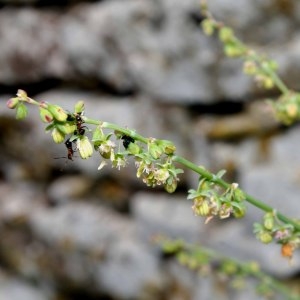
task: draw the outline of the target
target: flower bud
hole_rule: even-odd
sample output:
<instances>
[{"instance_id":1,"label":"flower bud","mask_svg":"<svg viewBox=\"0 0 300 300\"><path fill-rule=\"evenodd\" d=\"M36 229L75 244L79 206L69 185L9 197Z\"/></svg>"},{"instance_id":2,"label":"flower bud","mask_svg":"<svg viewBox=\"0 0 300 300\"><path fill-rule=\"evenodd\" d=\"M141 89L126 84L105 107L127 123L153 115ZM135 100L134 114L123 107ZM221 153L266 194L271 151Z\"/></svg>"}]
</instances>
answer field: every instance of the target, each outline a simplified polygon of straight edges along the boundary
<instances>
[{"instance_id":1,"label":"flower bud","mask_svg":"<svg viewBox=\"0 0 300 300\"><path fill-rule=\"evenodd\" d=\"M62 123L64 124L56 124L56 126L59 130L60 131L66 135L71 134L73 134L76 129L76 125L74 124L66 123Z\"/></svg>"},{"instance_id":2,"label":"flower bud","mask_svg":"<svg viewBox=\"0 0 300 300\"><path fill-rule=\"evenodd\" d=\"M27 107L22 103L19 103L16 108L16 119L20 120L25 119L28 113Z\"/></svg>"},{"instance_id":3,"label":"flower bud","mask_svg":"<svg viewBox=\"0 0 300 300\"><path fill-rule=\"evenodd\" d=\"M141 162L137 164L137 178L140 178L143 173L145 169L146 165L144 162Z\"/></svg>"},{"instance_id":4,"label":"flower bud","mask_svg":"<svg viewBox=\"0 0 300 300\"><path fill-rule=\"evenodd\" d=\"M164 184L164 188L168 193L172 193L176 190L177 186L177 179L173 177L169 177L165 185Z\"/></svg>"},{"instance_id":5,"label":"flower bud","mask_svg":"<svg viewBox=\"0 0 300 300\"><path fill-rule=\"evenodd\" d=\"M129 144L127 149L130 154L135 155L139 154L141 151L141 150L140 146L135 143L131 143Z\"/></svg>"},{"instance_id":6,"label":"flower bud","mask_svg":"<svg viewBox=\"0 0 300 300\"><path fill-rule=\"evenodd\" d=\"M271 230L273 229L274 225L274 218L273 213L266 213L264 216L263 220L263 224L266 229Z\"/></svg>"},{"instance_id":7,"label":"flower bud","mask_svg":"<svg viewBox=\"0 0 300 300\"><path fill-rule=\"evenodd\" d=\"M162 148L155 144L156 143L151 143L149 146L149 152L152 157L156 160L160 158L160 157L163 153Z\"/></svg>"},{"instance_id":8,"label":"flower bud","mask_svg":"<svg viewBox=\"0 0 300 300\"><path fill-rule=\"evenodd\" d=\"M238 271L238 267L236 263L232 261L228 260L228 261L225 260L222 264L222 270L225 274L229 275L233 275L237 273Z\"/></svg>"},{"instance_id":9,"label":"flower bud","mask_svg":"<svg viewBox=\"0 0 300 300\"><path fill-rule=\"evenodd\" d=\"M13 98L12 98L7 101L7 107L11 109L17 108L15 107L17 106L19 102L19 98L17 97Z\"/></svg>"},{"instance_id":10,"label":"flower bud","mask_svg":"<svg viewBox=\"0 0 300 300\"><path fill-rule=\"evenodd\" d=\"M81 136L77 141L77 148L82 159L86 159L92 156L93 152L93 147L89 140L87 136Z\"/></svg>"},{"instance_id":11,"label":"flower bud","mask_svg":"<svg viewBox=\"0 0 300 300\"><path fill-rule=\"evenodd\" d=\"M78 101L75 105L75 113L82 113L84 110L84 102L82 101Z\"/></svg>"},{"instance_id":12,"label":"flower bud","mask_svg":"<svg viewBox=\"0 0 300 300\"><path fill-rule=\"evenodd\" d=\"M263 231L258 234L258 239L262 242L266 244L270 243L270 241L271 243L273 239L271 234L267 231Z\"/></svg>"},{"instance_id":13,"label":"flower bud","mask_svg":"<svg viewBox=\"0 0 300 300\"><path fill-rule=\"evenodd\" d=\"M170 155L174 154L175 150L176 152L176 148L175 146L172 142L165 140L163 140L162 143L163 151L166 155Z\"/></svg>"},{"instance_id":14,"label":"flower bud","mask_svg":"<svg viewBox=\"0 0 300 300\"><path fill-rule=\"evenodd\" d=\"M204 200L201 204L197 206L196 211L195 211L197 215L204 216L208 216L210 212L210 209L208 201Z\"/></svg>"},{"instance_id":15,"label":"flower bud","mask_svg":"<svg viewBox=\"0 0 300 300\"><path fill-rule=\"evenodd\" d=\"M248 75L254 75L257 71L257 67L255 63L256 62L250 61L245 61L243 68L243 72Z\"/></svg>"},{"instance_id":16,"label":"flower bud","mask_svg":"<svg viewBox=\"0 0 300 300\"><path fill-rule=\"evenodd\" d=\"M63 142L65 138L65 134L64 134L55 127L54 129L53 129L51 134L53 139L55 143L61 143Z\"/></svg>"},{"instance_id":17,"label":"flower bud","mask_svg":"<svg viewBox=\"0 0 300 300\"><path fill-rule=\"evenodd\" d=\"M65 122L67 120L68 116L68 115L60 106L56 105L48 104L48 109L55 119L60 122Z\"/></svg>"},{"instance_id":18,"label":"flower bud","mask_svg":"<svg viewBox=\"0 0 300 300\"><path fill-rule=\"evenodd\" d=\"M42 121L42 122L47 123L51 123L53 120L53 115L48 111L49 110L41 107L40 108L40 117Z\"/></svg>"},{"instance_id":19,"label":"flower bud","mask_svg":"<svg viewBox=\"0 0 300 300\"><path fill-rule=\"evenodd\" d=\"M209 19L205 19L204 21L203 19L202 25L201 23L202 27L202 28L204 32L207 36L211 36L214 32L215 27L213 21Z\"/></svg>"},{"instance_id":20,"label":"flower bud","mask_svg":"<svg viewBox=\"0 0 300 300\"><path fill-rule=\"evenodd\" d=\"M115 143L110 140L109 140L102 142L98 148L101 156L106 159L110 159L112 154L114 153Z\"/></svg>"},{"instance_id":21,"label":"flower bud","mask_svg":"<svg viewBox=\"0 0 300 300\"><path fill-rule=\"evenodd\" d=\"M230 42L232 41L234 37L233 30L231 28L227 27L222 27L219 31L219 39L223 42Z\"/></svg>"},{"instance_id":22,"label":"flower bud","mask_svg":"<svg viewBox=\"0 0 300 300\"><path fill-rule=\"evenodd\" d=\"M288 117L293 118L295 118L298 114L299 108L298 110L298 105L295 103L290 103L286 105L286 110Z\"/></svg>"},{"instance_id":23,"label":"flower bud","mask_svg":"<svg viewBox=\"0 0 300 300\"><path fill-rule=\"evenodd\" d=\"M244 207L233 207L233 214L235 218L240 218L244 217L246 212L246 208Z\"/></svg>"},{"instance_id":24,"label":"flower bud","mask_svg":"<svg viewBox=\"0 0 300 300\"><path fill-rule=\"evenodd\" d=\"M274 82L272 78L266 76L263 81L263 87L266 89L272 89L274 86Z\"/></svg>"},{"instance_id":25,"label":"flower bud","mask_svg":"<svg viewBox=\"0 0 300 300\"><path fill-rule=\"evenodd\" d=\"M231 57L237 57L241 56L244 52L242 48L234 44L226 44L224 47L224 52L226 56Z\"/></svg>"},{"instance_id":26,"label":"flower bud","mask_svg":"<svg viewBox=\"0 0 300 300\"><path fill-rule=\"evenodd\" d=\"M23 90L19 89L17 92L17 94L16 94L18 98L22 100L26 100L28 97L27 93Z\"/></svg>"},{"instance_id":27,"label":"flower bud","mask_svg":"<svg viewBox=\"0 0 300 300\"><path fill-rule=\"evenodd\" d=\"M162 182L163 183L169 178L170 174L168 170L166 169L159 169L154 172L155 179L159 182Z\"/></svg>"}]
</instances>

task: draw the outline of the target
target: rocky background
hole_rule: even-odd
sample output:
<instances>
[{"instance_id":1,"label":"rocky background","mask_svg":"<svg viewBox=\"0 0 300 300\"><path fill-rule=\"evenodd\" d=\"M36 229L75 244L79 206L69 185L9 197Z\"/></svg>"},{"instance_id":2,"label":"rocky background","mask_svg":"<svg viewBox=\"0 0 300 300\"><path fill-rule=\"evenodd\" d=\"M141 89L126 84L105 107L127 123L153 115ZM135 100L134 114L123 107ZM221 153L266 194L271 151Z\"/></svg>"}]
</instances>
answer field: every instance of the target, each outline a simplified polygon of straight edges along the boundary
<instances>
[{"instance_id":1,"label":"rocky background","mask_svg":"<svg viewBox=\"0 0 300 300\"><path fill-rule=\"evenodd\" d=\"M151 237L159 233L208 246L227 255L246 261L257 260L264 270L295 287L299 287L300 255L296 254L291 265L281 257L279 247L275 245L261 245L252 234L252 223L261 219L261 213L251 206L244 220L211 221L207 226L202 219L192 216L191 203L186 200L186 190L195 186L197 179L195 175L187 172L182 176L178 192L171 196L159 189L148 189L135 178L134 165L119 171L109 168L97 171L100 159L97 155L87 161L82 161L78 158L73 162L55 158L67 155L63 145L55 145L45 133L35 108L30 108L30 118L16 123L12 112L5 108L6 101L20 88L26 90L32 98L58 103L70 111L78 100L86 100L86 115L136 129L141 134L175 141L179 154L214 171L225 168L227 179L239 183L248 192L293 218L299 218L300 171L300 129L298 124L286 129L275 121L264 98L276 96L276 91L268 94L256 87L252 79L242 74L242 61L224 58L218 40L204 36L199 27L201 20L198 0L109 0L103 1L57 0L0 0L0 271L0 300L17 300L136 299L141 300L188 299L259 299L251 283L243 290L234 290L218 277L211 275L202 277L181 267L173 259L165 259L158 247L151 243ZM300 34L298 30L300 21L300 2L291 0L238 1L212 0L208 3L216 17L234 27L239 37L255 48L272 56L279 62L281 77L294 89L300 88Z\"/></svg>"}]
</instances>

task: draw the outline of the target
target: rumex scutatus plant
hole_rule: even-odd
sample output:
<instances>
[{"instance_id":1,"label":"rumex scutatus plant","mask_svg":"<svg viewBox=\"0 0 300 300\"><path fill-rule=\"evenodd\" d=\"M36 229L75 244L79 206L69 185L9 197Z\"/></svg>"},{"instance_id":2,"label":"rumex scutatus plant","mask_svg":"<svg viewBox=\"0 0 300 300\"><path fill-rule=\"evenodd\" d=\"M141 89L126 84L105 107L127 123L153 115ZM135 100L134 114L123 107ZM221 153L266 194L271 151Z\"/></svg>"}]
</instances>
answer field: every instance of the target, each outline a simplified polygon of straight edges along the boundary
<instances>
[{"instance_id":1,"label":"rumex scutatus plant","mask_svg":"<svg viewBox=\"0 0 300 300\"><path fill-rule=\"evenodd\" d=\"M16 97L8 100L7 106L12 109L16 109L16 119L24 119L27 115L27 109L26 104L36 105L39 109L41 120L48 124L45 131L51 131L52 138L55 143L65 143L67 150L67 158L72 160L74 151L78 151L81 159L87 159L95 153L99 154L100 158L98 170L100 170L108 164L115 168L119 169L126 166L129 156L134 158L136 169L136 176L142 180L148 187L163 186L167 192L172 193L176 190L180 174L184 172L178 165L189 169L199 174L199 182L197 188L189 190L187 198L193 202L192 209L195 215L205 217L206 223L213 218L217 217L223 219L230 217L242 218L246 212L245 201L264 211L265 215L261 223L254 224L254 233L261 242L266 243L275 242L281 244L281 255L291 258L295 250L300 247L300 223L287 217L265 203L255 198L241 190L237 183L228 183L221 178L226 171L222 170L216 174L211 173L203 167L198 166L184 158L176 154L176 146L170 141L143 137L134 130L121 127L115 124L104 121L91 119L84 114L84 104L81 100L75 105L74 112L70 112L57 105L44 102L39 102L29 97L24 90L19 90Z\"/></svg>"},{"instance_id":2,"label":"rumex scutatus plant","mask_svg":"<svg viewBox=\"0 0 300 300\"><path fill-rule=\"evenodd\" d=\"M256 293L268 299L280 296L280 299L296 300L300 297L284 284L270 276L261 270L259 265L255 261L242 262L237 259L227 257L211 249L201 246L191 244L181 240L175 240L169 239L163 236L154 237L155 242L161 245L165 253L170 256L174 256L180 264L201 275L202 276L207 276L212 275L214 279L216 279L225 284L227 288L241 289L246 287L248 278L252 278L254 281Z\"/></svg>"},{"instance_id":3,"label":"rumex scutatus plant","mask_svg":"<svg viewBox=\"0 0 300 300\"><path fill-rule=\"evenodd\" d=\"M246 212L245 201L265 212L262 222L254 224L254 232L259 241L266 243L275 242L281 245L281 252L284 257L292 258L294 251L300 247L300 222L284 215L274 208L242 191L237 183L228 183L221 178L226 172L222 170L215 175L203 167L198 166L177 154L175 145L171 141L142 136L132 129L125 128L115 124L100 120L90 119L85 113L84 103L80 101L75 106L72 113L58 105L45 102L39 102L29 97L25 91L19 90L16 96L7 101L7 107L16 110L16 118L20 120L27 117L27 105L34 105L38 107L42 122L47 124L46 131L50 131L54 142L59 144L64 142L67 152L67 158L73 160L74 151L77 151L82 159L87 159L97 152L99 156L99 170L109 164L114 168L119 169L127 165L129 156L134 158L136 169L136 177L141 178L148 187L163 186L167 192L171 193L176 190L180 175L183 171L180 166L184 167L198 174L199 178L198 187L189 190L187 198L192 201L192 209L195 215L205 217L206 224L213 218L224 219L230 217L242 218ZM208 10L206 1L202 1L201 6L202 13L205 18L201 25L204 32L208 35L216 34L224 46L224 53L228 56L241 58L244 62L244 72L253 77L262 88L269 89L277 88L281 92L278 100L269 102L274 111L275 116L282 122L288 125L300 119L300 94L287 88L276 72L277 64L272 60L248 47L236 37L232 29L215 20ZM193 251L187 251L184 247L185 255L181 254L180 258L186 257L185 261L189 266L193 261ZM246 270L237 263L234 263L234 270ZM258 275L262 279L261 272L256 270ZM255 269L249 268L250 274ZM234 261L230 261L231 267Z\"/></svg>"}]
</instances>

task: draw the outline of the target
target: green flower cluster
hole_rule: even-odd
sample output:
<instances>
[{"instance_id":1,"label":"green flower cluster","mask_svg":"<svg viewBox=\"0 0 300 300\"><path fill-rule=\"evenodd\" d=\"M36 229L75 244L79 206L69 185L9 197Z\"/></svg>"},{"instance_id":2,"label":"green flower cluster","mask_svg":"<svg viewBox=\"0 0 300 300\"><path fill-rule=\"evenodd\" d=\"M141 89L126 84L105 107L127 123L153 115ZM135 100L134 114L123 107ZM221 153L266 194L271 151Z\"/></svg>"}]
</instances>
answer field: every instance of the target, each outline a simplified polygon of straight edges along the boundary
<instances>
[{"instance_id":1,"label":"green flower cluster","mask_svg":"<svg viewBox=\"0 0 300 300\"><path fill-rule=\"evenodd\" d=\"M277 217L276 211L271 212L266 212L261 223L254 223L254 232L259 240L264 243L268 244L274 241L282 245L282 255L291 258L295 249L300 247L300 232L296 230L292 224L285 224L279 221Z\"/></svg>"},{"instance_id":2,"label":"green flower cluster","mask_svg":"<svg viewBox=\"0 0 300 300\"><path fill-rule=\"evenodd\" d=\"M217 175L210 180L206 178L202 178L199 182L197 190L192 189L188 191L188 199L193 200L193 204L192 208L196 216L202 216L206 217L206 223L216 216L222 219L230 217L232 215L237 218L243 217L245 213L246 209L244 202L245 196L243 192L238 188L238 184L233 183L226 189L221 188L215 181L216 179L220 179L225 172L221 170Z\"/></svg>"},{"instance_id":3,"label":"green flower cluster","mask_svg":"<svg viewBox=\"0 0 300 300\"><path fill-rule=\"evenodd\" d=\"M85 134L85 130L83 125L84 121L82 115L84 111L84 105L83 101L79 101L75 106L74 113L69 113L60 106L44 102L38 102L30 98L24 90L18 90L17 97L8 100L7 105L10 109L16 109L16 118L20 120L26 118L28 112L25 103L33 104L39 106L39 112L42 122L47 123L46 131L51 131L52 138L55 143L61 143L65 142L65 144L68 149L68 154L67 158L72 160L74 150L72 147L72 143L76 144L76 149L79 153L82 159L88 159L93 153L93 147L89 139Z\"/></svg>"},{"instance_id":4,"label":"green flower cluster","mask_svg":"<svg viewBox=\"0 0 300 300\"><path fill-rule=\"evenodd\" d=\"M174 240L166 238L162 236L155 237L155 242L160 244L164 252L171 256L175 257L180 264L196 272L201 276L216 275L224 281L226 282L226 286L239 290L247 287L247 279L251 278L255 280L256 290L257 294L262 295L265 299L270 299L276 296L283 297L279 299L287 299L294 300L299 299L297 292L286 286L277 280L268 275L262 271L258 263L254 261L245 262L241 262L233 258L226 257L217 252L199 245L189 244L181 240Z\"/></svg>"}]
</instances>

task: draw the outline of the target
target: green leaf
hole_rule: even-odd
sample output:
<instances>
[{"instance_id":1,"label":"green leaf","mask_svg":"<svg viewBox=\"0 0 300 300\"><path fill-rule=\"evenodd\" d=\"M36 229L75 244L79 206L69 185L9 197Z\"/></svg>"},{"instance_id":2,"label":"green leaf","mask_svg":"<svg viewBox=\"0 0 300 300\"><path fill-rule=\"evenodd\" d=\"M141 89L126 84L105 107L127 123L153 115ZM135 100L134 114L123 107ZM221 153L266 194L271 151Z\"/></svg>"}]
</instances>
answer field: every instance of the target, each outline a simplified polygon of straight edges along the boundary
<instances>
[{"instance_id":1,"label":"green leaf","mask_svg":"<svg viewBox=\"0 0 300 300\"><path fill-rule=\"evenodd\" d=\"M25 119L28 113L28 109L27 108L22 102L19 102L18 106L17 104L16 113L16 118L17 120L21 120Z\"/></svg>"}]
</instances>

